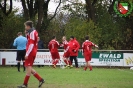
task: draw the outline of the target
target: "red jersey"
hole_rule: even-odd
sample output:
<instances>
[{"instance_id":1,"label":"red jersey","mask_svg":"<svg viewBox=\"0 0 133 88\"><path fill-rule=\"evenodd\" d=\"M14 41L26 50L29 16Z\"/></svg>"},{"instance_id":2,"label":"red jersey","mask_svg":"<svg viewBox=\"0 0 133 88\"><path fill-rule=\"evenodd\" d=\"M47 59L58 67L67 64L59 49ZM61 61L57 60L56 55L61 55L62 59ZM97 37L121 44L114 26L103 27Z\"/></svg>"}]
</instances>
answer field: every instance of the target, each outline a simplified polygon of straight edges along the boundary
<instances>
[{"instance_id":1,"label":"red jersey","mask_svg":"<svg viewBox=\"0 0 133 88\"><path fill-rule=\"evenodd\" d=\"M27 34L27 37L28 41L26 47L26 56L33 55L31 56L36 56L37 50L38 48L37 47L38 41L37 43L38 33L36 30L34 30L32 31L31 32Z\"/></svg>"},{"instance_id":2,"label":"red jersey","mask_svg":"<svg viewBox=\"0 0 133 88\"><path fill-rule=\"evenodd\" d=\"M75 39L69 41L70 51L70 56L78 56L78 51L80 47L80 46L77 40ZM73 51L76 50L76 52Z\"/></svg>"},{"instance_id":3,"label":"red jersey","mask_svg":"<svg viewBox=\"0 0 133 88\"><path fill-rule=\"evenodd\" d=\"M82 48L84 53L92 51L92 47L95 46L97 46L91 42L92 41L87 40L82 44Z\"/></svg>"},{"instance_id":4,"label":"red jersey","mask_svg":"<svg viewBox=\"0 0 133 88\"><path fill-rule=\"evenodd\" d=\"M52 52L58 52L58 49L59 45L58 41L57 41L54 39L50 41L48 47L51 53Z\"/></svg>"},{"instance_id":5,"label":"red jersey","mask_svg":"<svg viewBox=\"0 0 133 88\"><path fill-rule=\"evenodd\" d=\"M62 42L64 47L64 49L66 49L68 45L68 44L67 40L66 40Z\"/></svg>"},{"instance_id":6,"label":"red jersey","mask_svg":"<svg viewBox=\"0 0 133 88\"><path fill-rule=\"evenodd\" d=\"M70 49L68 41L66 40L62 42L64 44L60 44L64 47L65 52L69 51L69 47Z\"/></svg>"}]
</instances>

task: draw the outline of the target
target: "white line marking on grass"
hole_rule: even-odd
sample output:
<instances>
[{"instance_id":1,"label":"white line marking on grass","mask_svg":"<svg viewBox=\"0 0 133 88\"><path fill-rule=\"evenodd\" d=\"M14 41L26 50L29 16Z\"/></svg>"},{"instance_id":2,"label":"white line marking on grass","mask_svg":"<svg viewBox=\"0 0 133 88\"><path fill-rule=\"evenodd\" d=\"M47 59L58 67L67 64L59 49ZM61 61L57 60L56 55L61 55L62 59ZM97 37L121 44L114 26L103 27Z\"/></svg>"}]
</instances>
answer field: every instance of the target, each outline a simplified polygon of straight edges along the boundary
<instances>
[{"instance_id":1,"label":"white line marking on grass","mask_svg":"<svg viewBox=\"0 0 133 88\"><path fill-rule=\"evenodd\" d=\"M120 71L121 71L133 74L133 72L128 71L121 69L117 69Z\"/></svg>"}]
</instances>

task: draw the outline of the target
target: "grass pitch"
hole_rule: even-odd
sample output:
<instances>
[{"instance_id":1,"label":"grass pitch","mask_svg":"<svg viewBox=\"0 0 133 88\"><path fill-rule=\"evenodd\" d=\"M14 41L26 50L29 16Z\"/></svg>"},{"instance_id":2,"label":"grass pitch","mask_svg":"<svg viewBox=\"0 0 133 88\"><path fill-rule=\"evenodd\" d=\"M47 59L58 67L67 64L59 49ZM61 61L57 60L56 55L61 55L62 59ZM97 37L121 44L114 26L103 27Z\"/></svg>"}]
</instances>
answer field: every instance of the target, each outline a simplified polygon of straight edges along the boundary
<instances>
[{"instance_id":1,"label":"grass pitch","mask_svg":"<svg viewBox=\"0 0 133 88\"><path fill-rule=\"evenodd\" d=\"M46 83L41 87L44 88L133 88L133 71L132 71L128 69L122 69L114 68L116 69L98 68L93 68L93 71L88 71L90 70L84 71L83 72L83 68L75 69L77 68L67 69L62 69L58 67L59 68L54 69L50 67L45 67L37 68L39 67L34 67L37 72L46 80ZM21 71L22 72L17 72L17 68L15 67L0 67L0 88L17 88L17 85L19 85L23 83L23 78L24 80L25 73ZM28 88L38 88L38 81L32 76L31 76L29 81Z\"/></svg>"}]
</instances>

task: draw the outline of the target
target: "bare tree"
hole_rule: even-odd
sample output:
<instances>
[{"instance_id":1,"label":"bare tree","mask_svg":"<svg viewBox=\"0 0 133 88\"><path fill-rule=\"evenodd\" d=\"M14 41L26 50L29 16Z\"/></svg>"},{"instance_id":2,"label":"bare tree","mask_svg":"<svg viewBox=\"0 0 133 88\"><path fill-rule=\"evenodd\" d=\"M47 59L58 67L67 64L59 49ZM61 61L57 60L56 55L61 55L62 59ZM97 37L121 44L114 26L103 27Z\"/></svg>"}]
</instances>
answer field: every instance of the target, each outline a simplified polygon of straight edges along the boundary
<instances>
[{"instance_id":1,"label":"bare tree","mask_svg":"<svg viewBox=\"0 0 133 88\"><path fill-rule=\"evenodd\" d=\"M26 20L32 19L32 21L37 13L38 3L38 1L41 1L39 0L30 0L24 1L26 0L21 0L22 5L24 13L24 16Z\"/></svg>"},{"instance_id":2,"label":"bare tree","mask_svg":"<svg viewBox=\"0 0 133 88\"><path fill-rule=\"evenodd\" d=\"M7 0L4 0L3 3L0 3L0 7L3 13L7 16L12 12L12 0L10 0L10 6L8 11L7 8Z\"/></svg>"},{"instance_id":3,"label":"bare tree","mask_svg":"<svg viewBox=\"0 0 133 88\"><path fill-rule=\"evenodd\" d=\"M52 19L56 16L57 12L58 9L61 3L61 0L59 0L59 2L58 6L57 6L55 11L52 17L50 18L48 18L48 7L50 0L26 0L28 1L24 0L21 0L24 13L24 16L26 20L33 20L37 21L36 29L39 30L42 28L45 29L43 28L47 29L48 25ZM38 18L39 19L35 20L35 16L38 15Z\"/></svg>"},{"instance_id":4,"label":"bare tree","mask_svg":"<svg viewBox=\"0 0 133 88\"><path fill-rule=\"evenodd\" d=\"M91 18L91 20L95 21L95 10L94 6L97 1L98 0L93 0L93 2L90 1L92 0L85 0L86 2L86 7L88 18L88 22Z\"/></svg>"}]
</instances>

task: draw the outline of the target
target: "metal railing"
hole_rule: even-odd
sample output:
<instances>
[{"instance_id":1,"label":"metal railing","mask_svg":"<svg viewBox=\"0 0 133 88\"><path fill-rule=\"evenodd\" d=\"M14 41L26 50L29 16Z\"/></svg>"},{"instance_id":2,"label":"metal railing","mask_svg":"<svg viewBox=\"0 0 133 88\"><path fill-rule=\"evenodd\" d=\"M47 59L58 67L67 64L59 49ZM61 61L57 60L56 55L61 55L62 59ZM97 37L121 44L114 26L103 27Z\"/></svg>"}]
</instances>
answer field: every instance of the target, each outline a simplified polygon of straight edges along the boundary
<instances>
[{"instance_id":1,"label":"metal railing","mask_svg":"<svg viewBox=\"0 0 133 88\"><path fill-rule=\"evenodd\" d=\"M133 50L92 50L92 52L106 53L117 53L115 52L120 53L133 53ZM9 51L15 52L18 50L16 49L0 49L0 52L11 52ZM49 49L38 49L38 52L49 52ZM59 52L63 52L65 50L63 49L59 49L58 48ZM82 49L79 49L79 52L82 52Z\"/></svg>"},{"instance_id":2,"label":"metal railing","mask_svg":"<svg viewBox=\"0 0 133 88\"><path fill-rule=\"evenodd\" d=\"M94 51L133 51L133 50L91 50ZM0 51L16 51L18 49L0 49ZM49 51L49 49L37 49L40 50ZM58 49L59 51L63 51L65 49ZM80 52L82 49L79 49Z\"/></svg>"}]
</instances>

